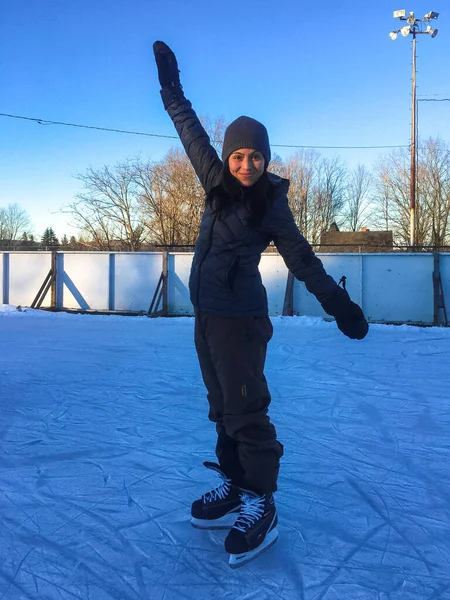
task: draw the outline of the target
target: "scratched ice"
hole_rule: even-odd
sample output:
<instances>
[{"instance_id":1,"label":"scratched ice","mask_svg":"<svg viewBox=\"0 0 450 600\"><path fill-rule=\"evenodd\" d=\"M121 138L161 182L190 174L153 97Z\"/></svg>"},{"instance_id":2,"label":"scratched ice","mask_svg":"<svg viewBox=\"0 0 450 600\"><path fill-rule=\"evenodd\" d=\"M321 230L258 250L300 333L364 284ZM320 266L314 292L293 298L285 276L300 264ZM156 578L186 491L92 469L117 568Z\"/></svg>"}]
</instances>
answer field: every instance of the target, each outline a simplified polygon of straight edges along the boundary
<instances>
[{"instance_id":1,"label":"scratched ice","mask_svg":"<svg viewBox=\"0 0 450 600\"><path fill-rule=\"evenodd\" d=\"M214 429L207 419L206 399L193 347L193 321L189 318L151 320L143 317L106 317L23 312L4 306L0 312L0 600L221 600L439 600L450 599L450 329L376 326L362 343L348 340L330 323L308 318L275 318L266 372L273 395L271 414L285 447L276 499L280 517L279 542L246 568L231 571L223 548L224 532L195 530L189 523L190 502L219 482L201 465L204 459L214 459Z\"/></svg>"}]
</instances>

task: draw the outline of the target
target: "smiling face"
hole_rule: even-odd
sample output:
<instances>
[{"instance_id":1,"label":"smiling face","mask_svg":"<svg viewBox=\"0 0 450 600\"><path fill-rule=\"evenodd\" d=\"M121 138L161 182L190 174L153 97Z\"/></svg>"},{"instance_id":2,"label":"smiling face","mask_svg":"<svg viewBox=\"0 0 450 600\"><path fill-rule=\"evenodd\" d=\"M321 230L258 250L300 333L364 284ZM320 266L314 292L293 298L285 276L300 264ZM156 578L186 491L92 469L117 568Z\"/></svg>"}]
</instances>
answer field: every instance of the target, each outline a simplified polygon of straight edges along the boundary
<instances>
[{"instance_id":1,"label":"smiling face","mask_svg":"<svg viewBox=\"0 0 450 600\"><path fill-rule=\"evenodd\" d=\"M254 149L244 148L234 151L229 157L228 161L230 173L245 187L249 187L255 184L264 172L265 164L265 160L262 154Z\"/></svg>"}]
</instances>

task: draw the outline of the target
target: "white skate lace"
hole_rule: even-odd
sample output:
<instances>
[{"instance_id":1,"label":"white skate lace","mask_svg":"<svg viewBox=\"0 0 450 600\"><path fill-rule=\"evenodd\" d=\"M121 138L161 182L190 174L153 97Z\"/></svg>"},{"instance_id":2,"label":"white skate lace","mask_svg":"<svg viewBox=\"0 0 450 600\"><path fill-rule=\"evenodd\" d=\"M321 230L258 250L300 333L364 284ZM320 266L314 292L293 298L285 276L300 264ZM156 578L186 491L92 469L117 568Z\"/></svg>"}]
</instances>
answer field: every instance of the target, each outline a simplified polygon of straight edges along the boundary
<instances>
[{"instance_id":1,"label":"white skate lace","mask_svg":"<svg viewBox=\"0 0 450 600\"><path fill-rule=\"evenodd\" d=\"M203 496L204 503L212 502L218 500L222 500L229 494L231 487L231 483L232 483L230 479L222 478L223 482L217 487Z\"/></svg>"},{"instance_id":2,"label":"white skate lace","mask_svg":"<svg viewBox=\"0 0 450 600\"><path fill-rule=\"evenodd\" d=\"M233 528L245 533L248 527L251 526L264 515L264 503L265 499L264 496L260 497L254 497L244 493L241 497L242 503L241 509L238 517L233 527Z\"/></svg>"}]
</instances>

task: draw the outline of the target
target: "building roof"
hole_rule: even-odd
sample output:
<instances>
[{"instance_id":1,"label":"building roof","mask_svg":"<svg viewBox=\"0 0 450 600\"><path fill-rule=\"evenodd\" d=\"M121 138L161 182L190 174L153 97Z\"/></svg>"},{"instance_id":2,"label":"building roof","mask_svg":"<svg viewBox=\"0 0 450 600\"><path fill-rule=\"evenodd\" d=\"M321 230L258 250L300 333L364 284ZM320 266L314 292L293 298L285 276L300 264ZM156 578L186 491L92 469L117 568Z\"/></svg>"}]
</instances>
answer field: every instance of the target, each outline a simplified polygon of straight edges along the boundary
<instances>
[{"instance_id":1,"label":"building roof","mask_svg":"<svg viewBox=\"0 0 450 600\"><path fill-rule=\"evenodd\" d=\"M329 230L323 233L321 237L320 246L317 251L320 252L391 252L393 249L393 231L372 231L364 228L360 231L352 232L346 232L340 231L334 222Z\"/></svg>"}]
</instances>

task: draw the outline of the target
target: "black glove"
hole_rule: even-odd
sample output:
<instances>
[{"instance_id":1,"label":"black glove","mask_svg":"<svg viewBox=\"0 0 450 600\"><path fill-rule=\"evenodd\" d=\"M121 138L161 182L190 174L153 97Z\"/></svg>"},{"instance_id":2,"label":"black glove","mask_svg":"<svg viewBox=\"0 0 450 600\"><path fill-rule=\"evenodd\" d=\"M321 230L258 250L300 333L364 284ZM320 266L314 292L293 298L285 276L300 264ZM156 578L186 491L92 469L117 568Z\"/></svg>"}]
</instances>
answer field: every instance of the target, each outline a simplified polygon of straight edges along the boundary
<instances>
[{"instance_id":1,"label":"black glove","mask_svg":"<svg viewBox=\"0 0 450 600\"><path fill-rule=\"evenodd\" d=\"M359 305L351 301L349 310L346 316L335 316L336 323L340 331L350 338L361 340L367 335L369 326Z\"/></svg>"},{"instance_id":2,"label":"black glove","mask_svg":"<svg viewBox=\"0 0 450 600\"><path fill-rule=\"evenodd\" d=\"M178 64L174 53L163 41L156 41L153 45L153 49L158 71L158 76L161 87L161 95L165 109L175 101L184 100L184 95L180 81L179 75Z\"/></svg>"},{"instance_id":3,"label":"black glove","mask_svg":"<svg viewBox=\"0 0 450 600\"><path fill-rule=\"evenodd\" d=\"M338 287L332 297L322 302L322 306L327 313L335 317L336 323L340 331L350 338L361 340L367 335L369 327L367 322L361 309L356 303L352 302L346 290Z\"/></svg>"}]
</instances>

